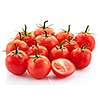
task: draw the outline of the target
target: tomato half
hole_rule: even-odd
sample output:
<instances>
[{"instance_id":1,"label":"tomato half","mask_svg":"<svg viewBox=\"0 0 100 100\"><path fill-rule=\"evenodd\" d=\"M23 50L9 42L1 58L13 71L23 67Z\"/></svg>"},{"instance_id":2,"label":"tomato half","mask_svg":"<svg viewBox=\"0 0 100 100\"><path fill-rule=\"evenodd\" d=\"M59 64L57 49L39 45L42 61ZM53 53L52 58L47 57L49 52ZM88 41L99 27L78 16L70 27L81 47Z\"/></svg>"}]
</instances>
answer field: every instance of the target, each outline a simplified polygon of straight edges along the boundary
<instances>
[{"instance_id":1,"label":"tomato half","mask_svg":"<svg viewBox=\"0 0 100 100\"><path fill-rule=\"evenodd\" d=\"M57 59L52 61L52 70L57 77L62 78L66 77L70 75L74 72L75 72L75 67L73 63L67 59L61 58Z\"/></svg>"}]
</instances>

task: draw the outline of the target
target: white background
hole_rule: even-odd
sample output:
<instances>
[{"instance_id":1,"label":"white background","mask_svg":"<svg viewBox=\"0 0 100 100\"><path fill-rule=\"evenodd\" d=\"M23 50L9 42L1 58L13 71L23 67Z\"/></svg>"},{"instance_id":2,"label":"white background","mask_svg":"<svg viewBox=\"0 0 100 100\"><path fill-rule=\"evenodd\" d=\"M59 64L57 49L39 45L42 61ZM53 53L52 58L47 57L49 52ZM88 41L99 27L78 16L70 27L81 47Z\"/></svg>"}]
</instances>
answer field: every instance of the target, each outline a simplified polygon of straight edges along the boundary
<instances>
[{"instance_id":1,"label":"white background","mask_svg":"<svg viewBox=\"0 0 100 100\"><path fill-rule=\"evenodd\" d=\"M0 100L92 100L100 100L100 60L100 52L99 54L100 49L99 45L100 39L100 5L99 0L0 0ZM40 22L42 22L46 19L48 19L50 24L54 24L53 27L54 27L56 32L61 28L65 28L70 24L72 25L71 29L72 33L76 33L82 31L84 31L85 28L89 23L90 27L90 32L94 33L95 35L94 36L96 40L96 47L94 51L92 53L92 60L90 65L85 69L81 71L78 71L71 76L67 78L63 79L57 79L51 76L51 74L48 78L41 80L36 80L26 75L26 74L21 77L18 77L13 75L6 70L5 63L5 55L6 54L1 51L4 50L6 45L9 40L14 37L17 32L18 31L22 28L24 24L27 24L30 31L34 30L36 24Z\"/></svg>"}]
</instances>

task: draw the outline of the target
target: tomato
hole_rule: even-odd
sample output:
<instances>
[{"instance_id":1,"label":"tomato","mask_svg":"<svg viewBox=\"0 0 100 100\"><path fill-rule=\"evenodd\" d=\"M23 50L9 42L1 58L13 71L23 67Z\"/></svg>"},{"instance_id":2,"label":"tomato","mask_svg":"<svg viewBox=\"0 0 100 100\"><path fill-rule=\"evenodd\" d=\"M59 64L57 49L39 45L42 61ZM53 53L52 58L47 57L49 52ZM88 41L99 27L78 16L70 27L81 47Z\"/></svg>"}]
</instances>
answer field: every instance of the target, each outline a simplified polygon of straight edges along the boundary
<instances>
[{"instance_id":1,"label":"tomato","mask_svg":"<svg viewBox=\"0 0 100 100\"><path fill-rule=\"evenodd\" d=\"M49 51L54 47L59 44L58 40L56 39L57 38L52 35L47 34L47 32L45 32L45 34L37 36L36 39L36 40L40 45L45 46L48 50Z\"/></svg>"},{"instance_id":2,"label":"tomato","mask_svg":"<svg viewBox=\"0 0 100 100\"><path fill-rule=\"evenodd\" d=\"M61 45L59 46L55 46L57 47L52 48L49 54L49 57L50 61L51 61L58 58L69 58L69 52L67 48L63 47L63 42L59 44Z\"/></svg>"},{"instance_id":3,"label":"tomato","mask_svg":"<svg viewBox=\"0 0 100 100\"><path fill-rule=\"evenodd\" d=\"M29 47L28 51L27 49L27 54L28 56L33 55L35 55L36 51L37 51L38 54L41 55L48 57L48 51L46 47L38 45L37 41L36 44L31 46L32 47Z\"/></svg>"},{"instance_id":4,"label":"tomato","mask_svg":"<svg viewBox=\"0 0 100 100\"><path fill-rule=\"evenodd\" d=\"M28 46L30 46L34 45L35 40L34 42L35 37L33 33L31 32L27 32L27 26L25 24L25 29L23 29L23 32L19 32L16 36L15 39L19 39L22 40L28 44Z\"/></svg>"},{"instance_id":5,"label":"tomato","mask_svg":"<svg viewBox=\"0 0 100 100\"><path fill-rule=\"evenodd\" d=\"M53 60L52 63L52 70L57 77L62 78L66 77L70 75L74 72L75 72L75 66L74 65L70 60L62 58L58 58L60 59Z\"/></svg>"},{"instance_id":6,"label":"tomato","mask_svg":"<svg viewBox=\"0 0 100 100\"><path fill-rule=\"evenodd\" d=\"M33 34L35 35L35 37L39 35L45 34L45 30L48 34L50 34L54 35L55 33L53 29L54 28L50 28L48 25L46 28L46 23L49 21L48 20L44 21L43 27L40 23L39 28L36 29Z\"/></svg>"},{"instance_id":7,"label":"tomato","mask_svg":"<svg viewBox=\"0 0 100 100\"><path fill-rule=\"evenodd\" d=\"M82 32L77 35L76 34L75 40L79 45L80 47L86 43L87 43L87 44L86 48L92 51L94 50L95 46L95 40L93 36L91 35L92 34L87 32L87 31L89 27L89 25L88 25L85 31L86 32Z\"/></svg>"},{"instance_id":8,"label":"tomato","mask_svg":"<svg viewBox=\"0 0 100 100\"><path fill-rule=\"evenodd\" d=\"M11 51L15 50L15 48L14 44L16 44L19 50L25 51L26 52L29 47L28 46L24 41L19 40L15 39L17 40L13 40L8 43L6 47L6 54L10 53Z\"/></svg>"},{"instance_id":9,"label":"tomato","mask_svg":"<svg viewBox=\"0 0 100 100\"><path fill-rule=\"evenodd\" d=\"M74 36L70 31L70 24L68 27L68 31L64 30L56 34L56 38L58 39L59 43L66 39L68 39L69 36L71 40Z\"/></svg>"},{"instance_id":10,"label":"tomato","mask_svg":"<svg viewBox=\"0 0 100 100\"><path fill-rule=\"evenodd\" d=\"M91 58L92 54L91 56L91 51L89 49L85 49L83 45L81 48L77 48L72 51L70 56L70 60L75 64L76 68L77 69L81 69L85 68L90 64Z\"/></svg>"},{"instance_id":11,"label":"tomato","mask_svg":"<svg viewBox=\"0 0 100 100\"><path fill-rule=\"evenodd\" d=\"M79 47L77 42L73 40L72 41L69 37L68 40L64 40L63 43L64 41L66 42L62 45L65 47L69 50L70 54L72 51L73 50L78 47Z\"/></svg>"},{"instance_id":12,"label":"tomato","mask_svg":"<svg viewBox=\"0 0 100 100\"><path fill-rule=\"evenodd\" d=\"M7 55L5 60L6 66L8 70L9 71L14 74L17 75L21 75L26 71L27 67L27 63L28 57L24 51L20 50L19 51L17 47L14 47L17 49L11 52Z\"/></svg>"},{"instance_id":13,"label":"tomato","mask_svg":"<svg viewBox=\"0 0 100 100\"><path fill-rule=\"evenodd\" d=\"M50 62L47 57L40 55L36 55L32 57L28 60L28 71L30 75L34 78L39 79L45 78L47 76L51 69L51 65Z\"/></svg>"}]
</instances>

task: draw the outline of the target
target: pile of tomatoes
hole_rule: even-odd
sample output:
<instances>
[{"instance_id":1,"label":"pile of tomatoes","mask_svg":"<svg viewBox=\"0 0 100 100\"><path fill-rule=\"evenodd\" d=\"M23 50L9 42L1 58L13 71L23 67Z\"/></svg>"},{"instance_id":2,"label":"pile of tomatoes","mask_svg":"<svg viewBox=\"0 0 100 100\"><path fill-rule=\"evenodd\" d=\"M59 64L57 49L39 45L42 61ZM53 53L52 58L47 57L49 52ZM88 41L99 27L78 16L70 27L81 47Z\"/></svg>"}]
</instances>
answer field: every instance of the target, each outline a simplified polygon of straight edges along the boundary
<instances>
[{"instance_id":1,"label":"pile of tomatoes","mask_svg":"<svg viewBox=\"0 0 100 100\"><path fill-rule=\"evenodd\" d=\"M83 32L81 32L76 35L72 34L70 31L70 25L68 26L68 30L63 30L59 31L61 32L55 33L54 29L49 27L50 26L46 26L46 23L49 21L47 20L42 24L44 25L39 24L39 26L35 30L31 32L27 32L27 28L26 24L25 26L22 30L22 32L18 32L13 40L8 43L6 47L6 57L5 61L7 69L12 73L16 75L22 75L27 71L28 74L34 78L39 79L45 78L49 73L52 69L52 71L57 77L62 78L63 78L73 74L76 70L85 68L90 64L91 58L91 52L94 50L95 46L95 40L93 36L88 32L89 26L90 25L87 26L85 31Z\"/></svg>"}]
</instances>

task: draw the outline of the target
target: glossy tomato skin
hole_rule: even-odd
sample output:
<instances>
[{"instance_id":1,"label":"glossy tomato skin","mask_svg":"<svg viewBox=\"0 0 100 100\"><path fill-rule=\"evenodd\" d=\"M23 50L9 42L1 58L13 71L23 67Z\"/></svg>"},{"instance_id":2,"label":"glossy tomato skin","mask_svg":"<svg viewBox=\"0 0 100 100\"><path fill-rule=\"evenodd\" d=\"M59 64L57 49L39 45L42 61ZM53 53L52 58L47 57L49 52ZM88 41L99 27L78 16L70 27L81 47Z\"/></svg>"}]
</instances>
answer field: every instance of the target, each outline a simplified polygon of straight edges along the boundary
<instances>
[{"instance_id":1,"label":"glossy tomato skin","mask_svg":"<svg viewBox=\"0 0 100 100\"><path fill-rule=\"evenodd\" d=\"M20 33L21 35L21 40L22 40L27 43L28 46L31 46L35 44L35 40L34 42L35 37L33 33L32 35L32 32L28 33L27 34L26 36L24 32L22 32ZM20 34L19 36L19 32L14 39L19 39L20 41Z\"/></svg>"},{"instance_id":2,"label":"glossy tomato skin","mask_svg":"<svg viewBox=\"0 0 100 100\"><path fill-rule=\"evenodd\" d=\"M18 40L13 40L9 42L6 47L6 54L10 53L11 51L15 50L15 48L14 44L16 44L19 50L25 51L26 52L29 47L24 41Z\"/></svg>"},{"instance_id":3,"label":"glossy tomato skin","mask_svg":"<svg viewBox=\"0 0 100 100\"><path fill-rule=\"evenodd\" d=\"M52 63L52 70L56 76L60 78L64 78L69 76L73 73L76 71L74 70L76 70L74 65L70 60L62 58L58 58L60 59L53 60Z\"/></svg>"},{"instance_id":4,"label":"glossy tomato skin","mask_svg":"<svg viewBox=\"0 0 100 100\"><path fill-rule=\"evenodd\" d=\"M36 37L36 39L37 43L38 43L43 46L45 46L48 50L49 51L54 47L59 44L58 39L57 41L56 37L52 36L52 35L45 37L45 33L44 35L40 35Z\"/></svg>"},{"instance_id":5,"label":"glossy tomato skin","mask_svg":"<svg viewBox=\"0 0 100 100\"><path fill-rule=\"evenodd\" d=\"M35 59L31 58L28 60L28 71L30 75L34 78L39 79L45 78L47 76L51 69L51 65L50 62L47 57L43 56L40 55L40 57Z\"/></svg>"},{"instance_id":6,"label":"glossy tomato skin","mask_svg":"<svg viewBox=\"0 0 100 100\"><path fill-rule=\"evenodd\" d=\"M34 46L29 47L27 51L27 55L30 56L31 55L35 55L35 54L37 50L37 54L42 55L48 57L48 51L46 47L42 46L38 46L32 45Z\"/></svg>"},{"instance_id":7,"label":"glossy tomato skin","mask_svg":"<svg viewBox=\"0 0 100 100\"><path fill-rule=\"evenodd\" d=\"M24 74L27 68L27 63L28 57L25 52L24 52L20 50L18 51L21 53L17 54L14 54L13 51L11 52L7 55L5 60L6 66L8 70L9 71L14 74L16 75L20 75Z\"/></svg>"},{"instance_id":8,"label":"glossy tomato skin","mask_svg":"<svg viewBox=\"0 0 100 100\"><path fill-rule=\"evenodd\" d=\"M55 47L53 48L52 48L49 54L49 57L50 61L51 61L58 58L69 58L69 52L67 48L63 47L60 49L60 47Z\"/></svg>"},{"instance_id":9,"label":"glossy tomato skin","mask_svg":"<svg viewBox=\"0 0 100 100\"><path fill-rule=\"evenodd\" d=\"M91 58L92 54L91 56L91 51L88 49L81 50L80 48L76 48L78 49L74 49L71 53L71 55L70 60L75 64L76 68L77 69L81 69L85 68L90 64Z\"/></svg>"},{"instance_id":10,"label":"glossy tomato skin","mask_svg":"<svg viewBox=\"0 0 100 100\"><path fill-rule=\"evenodd\" d=\"M80 47L85 44L86 44L88 45L84 48L90 49L88 50L93 51L95 47L95 41L94 37L90 34L86 33L82 32L84 33L80 33L77 35L76 36L74 40L79 44L79 48Z\"/></svg>"},{"instance_id":11,"label":"glossy tomato skin","mask_svg":"<svg viewBox=\"0 0 100 100\"><path fill-rule=\"evenodd\" d=\"M36 38L38 35L42 35L46 33L45 32L46 30L47 34L51 34L54 35L55 33L53 29L52 28L48 28L42 29L44 28L39 28L35 30L33 34L34 34Z\"/></svg>"},{"instance_id":12,"label":"glossy tomato skin","mask_svg":"<svg viewBox=\"0 0 100 100\"><path fill-rule=\"evenodd\" d=\"M74 36L72 33L68 32L60 31L62 32L60 32L56 34L56 37L58 40L60 44L63 40L67 39L67 41L69 37L71 40Z\"/></svg>"},{"instance_id":13,"label":"glossy tomato skin","mask_svg":"<svg viewBox=\"0 0 100 100\"><path fill-rule=\"evenodd\" d=\"M65 47L69 50L70 54L72 51L73 49L74 51L74 49L79 47L77 42L73 40L71 40L66 42L62 45Z\"/></svg>"}]
</instances>

